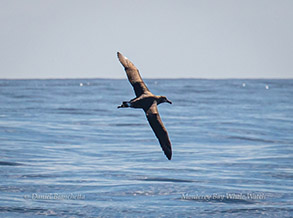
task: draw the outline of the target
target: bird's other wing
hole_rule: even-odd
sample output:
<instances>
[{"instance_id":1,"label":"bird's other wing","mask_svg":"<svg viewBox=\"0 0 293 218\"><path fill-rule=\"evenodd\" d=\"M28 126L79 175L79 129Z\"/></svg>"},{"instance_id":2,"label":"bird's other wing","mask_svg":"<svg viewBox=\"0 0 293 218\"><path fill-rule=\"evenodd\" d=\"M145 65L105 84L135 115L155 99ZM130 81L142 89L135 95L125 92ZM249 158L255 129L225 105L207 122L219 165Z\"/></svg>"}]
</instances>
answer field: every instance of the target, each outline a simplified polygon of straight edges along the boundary
<instances>
[{"instance_id":1,"label":"bird's other wing","mask_svg":"<svg viewBox=\"0 0 293 218\"><path fill-rule=\"evenodd\" d=\"M172 154L171 142L170 142L166 128L165 128L158 112L157 105L156 101L155 101L150 108L145 111L146 115L147 118L150 125L159 141L160 145L161 145L162 149L169 160L171 160Z\"/></svg>"},{"instance_id":2,"label":"bird's other wing","mask_svg":"<svg viewBox=\"0 0 293 218\"><path fill-rule=\"evenodd\" d=\"M130 60L121 54L122 53L117 52L117 55L120 62L124 67L129 81L133 87L136 95L138 97L143 94L146 93L150 92L149 90L143 81L140 75L138 70Z\"/></svg>"}]
</instances>

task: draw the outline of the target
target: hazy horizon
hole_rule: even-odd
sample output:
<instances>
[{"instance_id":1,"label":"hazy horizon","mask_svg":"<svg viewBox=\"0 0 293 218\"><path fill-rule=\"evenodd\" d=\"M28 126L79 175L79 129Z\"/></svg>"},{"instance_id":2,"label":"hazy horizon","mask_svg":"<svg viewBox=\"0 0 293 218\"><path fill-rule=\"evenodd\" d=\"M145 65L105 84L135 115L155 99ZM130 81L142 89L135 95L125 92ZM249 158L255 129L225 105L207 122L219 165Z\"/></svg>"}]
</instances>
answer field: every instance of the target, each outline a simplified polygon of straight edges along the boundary
<instances>
[{"instance_id":1,"label":"hazy horizon","mask_svg":"<svg viewBox=\"0 0 293 218\"><path fill-rule=\"evenodd\" d=\"M143 78L167 78L174 79L178 78L211 79L289 79L293 78L293 28L292 24L293 16L293 2L288 0L279 1L269 0L252 1L254 0L238 1L227 0L219 1L214 0L176 1L159 0L139 1L133 0L117 1L113 0L105 1L94 1L90 0L82 1L58 0L44 1L33 0L21 1L17 0L5 1L1 0L0 17L1 34L0 39L0 79L65 79L86 78L125 79L126 75L116 56L118 50L127 57L137 66Z\"/></svg>"},{"instance_id":2,"label":"hazy horizon","mask_svg":"<svg viewBox=\"0 0 293 218\"><path fill-rule=\"evenodd\" d=\"M146 77L142 79L151 80L195 80L293 80L293 78L197 78L193 77L187 78L170 78L166 77L162 78L150 77ZM127 80L127 77L123 78L123 77L116 78L96 77L81 77L79 78L0 78L0 80L84 80L100 80L98 79L105 80Z\"/></svg>"}]
</instances>

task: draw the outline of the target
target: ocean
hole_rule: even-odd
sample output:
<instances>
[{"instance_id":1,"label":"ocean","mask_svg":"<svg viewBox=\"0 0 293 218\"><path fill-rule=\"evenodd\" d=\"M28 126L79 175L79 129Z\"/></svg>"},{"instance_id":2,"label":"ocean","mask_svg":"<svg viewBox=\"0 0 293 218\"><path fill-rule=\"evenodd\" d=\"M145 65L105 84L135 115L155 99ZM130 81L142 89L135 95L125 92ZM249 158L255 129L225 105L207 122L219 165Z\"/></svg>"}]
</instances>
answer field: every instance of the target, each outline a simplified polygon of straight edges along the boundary
<instances>
[{"instance_id":1,"label":"ocean","mask_svg":"<svg viewBox=\"0 0 293 218\"><path fill-rule=\"evenodd\" d=\"M126 79L52 79L48 80L0 80L0 217L173 217L293 217L293 80L245 79L212 80L198 79L150 79L144 80L153 94L166 96L173 104L160 104L158 108L163 122L168 131L172 144L173 156L171 161L167 160L141 109L117 108L122 102L134 98L134 92Z\"/></svg>"}]
</instances>

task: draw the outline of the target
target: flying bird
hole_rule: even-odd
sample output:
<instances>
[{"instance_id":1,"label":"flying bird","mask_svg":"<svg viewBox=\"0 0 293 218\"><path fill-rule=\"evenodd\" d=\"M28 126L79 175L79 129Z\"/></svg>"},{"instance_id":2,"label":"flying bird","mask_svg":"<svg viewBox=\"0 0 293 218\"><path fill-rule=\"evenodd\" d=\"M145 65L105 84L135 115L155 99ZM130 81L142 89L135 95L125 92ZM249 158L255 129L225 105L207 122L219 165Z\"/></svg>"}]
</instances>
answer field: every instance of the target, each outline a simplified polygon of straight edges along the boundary
<instances>
[{"instance_id":1,"label":"flying bird","mask_svg":"<svg viewBox=\"0 0 293 218\"><path fill-rule=\"evenodd\" d=\"M146 85L143 81L138 70L130 60L121 54L122 53L117 52L118 59L123 66L126 72L129 81L133 87L136 97L129 101L125 101L117 108L125 108L129 107L134 108L139 108L143 109L146 115L148 121L151 127L155 134L158 139L163 151L169 160L171 160L172 154L171 142L168 136L168 132L164 126L159 114L157 107L157 105L166 102L172 105L172 102L168 100L165 96L157 96L152 94L149 90Z\"/></svg>"}]
</instances>

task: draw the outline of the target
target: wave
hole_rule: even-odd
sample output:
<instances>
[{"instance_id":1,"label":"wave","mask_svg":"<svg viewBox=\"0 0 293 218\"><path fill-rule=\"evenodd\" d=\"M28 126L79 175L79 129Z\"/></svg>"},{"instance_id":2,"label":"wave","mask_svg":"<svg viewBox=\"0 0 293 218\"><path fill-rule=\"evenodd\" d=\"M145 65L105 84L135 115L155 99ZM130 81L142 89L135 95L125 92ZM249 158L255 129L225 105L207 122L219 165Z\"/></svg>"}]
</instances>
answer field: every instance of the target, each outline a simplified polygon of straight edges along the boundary
<instances>
[{"instance_id":1,"label":"wave","mask_svg":"<svg viewBox=\"0 0 293 218\"><path fill-rule=\"evenodd\" d=\"M0 165L5 166L20 166L25 165L20 163L14 162L12 162L0 161Z\"/></svg>"},{"instance_id":2,"label":"wave","mask_svg":"<svg viewBox=\"0 0 293 218\"><path fill-rule=\"evenodd\" d=\"M183 183L190 183L197 182L193 180L179 179L170 178L156 177L145 177L143 178L138 178L135 180L146 181L151 181L164 182L168 182Z\"/></svg>"}]
</instances>

